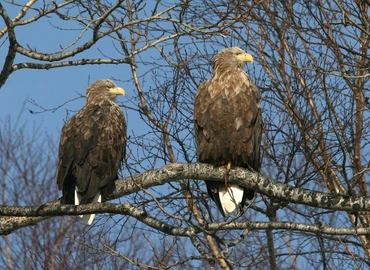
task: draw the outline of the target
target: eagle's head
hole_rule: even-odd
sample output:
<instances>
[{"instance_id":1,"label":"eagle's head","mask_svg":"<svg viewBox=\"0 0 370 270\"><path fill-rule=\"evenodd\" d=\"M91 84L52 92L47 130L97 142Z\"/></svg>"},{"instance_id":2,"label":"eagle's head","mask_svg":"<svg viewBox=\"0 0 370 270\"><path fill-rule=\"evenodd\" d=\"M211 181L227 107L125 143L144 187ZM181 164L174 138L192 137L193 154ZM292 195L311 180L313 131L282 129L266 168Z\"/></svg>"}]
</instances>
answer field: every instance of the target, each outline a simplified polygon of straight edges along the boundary
<instances>
[{"instance_id":1,"label":"eagle's head","mask_svg":"<svg viewBox=\"0 0 370 270\"><path fill-rule=\"evenodd\" d=\"M107 79L105 80L99 80L95 82L88 87L86 91L86 95L87 103L94 103L98 102L103 99L108 99L112 101L116 100L117 95L125 95L125 92L123 88L119 88L113 81Z\"/></svg>"},{"instance_id":2,"label":"eagle's head","mask_svg":"<svg viewBox=\"0 0 370 270\"><path fill-rule=\"evenodd\" d=\"M236 66L242 68L246 62L253 62L254 60L252 55L248 54L243 50L238 47L232 47L230 48L226 48L221 51L214 57L213 62L213 66L214 70L216 70L218 66L222 65L223 66L235 67Z\"/></svg>"}]
</instances>

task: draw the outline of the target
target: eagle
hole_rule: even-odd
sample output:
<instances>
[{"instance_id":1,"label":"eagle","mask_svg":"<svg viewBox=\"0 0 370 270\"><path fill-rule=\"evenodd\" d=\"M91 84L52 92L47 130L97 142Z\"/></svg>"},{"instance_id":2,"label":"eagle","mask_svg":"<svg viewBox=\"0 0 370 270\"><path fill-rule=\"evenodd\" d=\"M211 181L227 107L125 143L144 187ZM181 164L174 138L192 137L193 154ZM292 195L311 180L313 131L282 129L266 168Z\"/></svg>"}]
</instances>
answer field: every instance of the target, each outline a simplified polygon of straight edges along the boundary
<instances>
[{"instance_id":1,"label":"eagle","mask_svg":"<svg viewBox=\"0 0 370 270\"><path fill-rule=\"evenodd\" d=\"M210 197L216 204L220 212L225 216L225 213L230 215L239 207L243 207L247 198L251 200L254 196L254 191L246 189L237 185L227 185L227 171L233 166L242 167L252 171L259 171L261 162L260 157L260 151L262 124L260 101L260 95L258 89L243 69L245 62L253 62L253 57L238 47L232 47L221 50L213 59L213 74L212 78L200 84L195 98L194 111L195 135L197 148L196 152L199 162L212 164L216 166L222 166L226 165L225 182L206 181L207 190Z\"/></svg>"},{"instance_id":2,"label":"eagle","mask_svg":"<svg viewBox=\"0 0 370 270\"><path fill-rule=\"evenodd\" d=\"M102 201L102 196L108 195L114 189L115 185L114 181L118 178L118 171L121 166L126 153L126 123L124 115L121 109L115 102L117 95L125 95L124 89L117 87L113 81L109 80L98 80L90 85L87 89L86 94L86 103L84 107L67 121L63 127L61 132L58 157L57 180L58 190L62 190L63 196L61 200L61 204L69 204L76 205L85 204ZM96 214L89 214L81 216L85 224L91 225Z\"/></svg>"}]
</instances>

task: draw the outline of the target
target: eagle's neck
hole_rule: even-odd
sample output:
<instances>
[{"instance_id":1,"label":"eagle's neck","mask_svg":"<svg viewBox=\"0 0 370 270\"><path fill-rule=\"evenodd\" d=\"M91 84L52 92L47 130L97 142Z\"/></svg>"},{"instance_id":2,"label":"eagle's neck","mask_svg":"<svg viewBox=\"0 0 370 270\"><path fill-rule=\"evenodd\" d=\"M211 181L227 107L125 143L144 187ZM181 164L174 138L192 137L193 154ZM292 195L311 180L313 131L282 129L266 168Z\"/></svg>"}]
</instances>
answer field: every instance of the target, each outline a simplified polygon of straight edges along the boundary
<instances>
[{"instance_id":1,"label":"eagle's neck","mask_svg":"<svg viewBox=\"0 0 370 270\"><path fill-rule=\"evenodd\" d=\"M209 81L209 85L208 90L212 98L220 95L224 97L232 96L233 97L237 96L240 93L246 91L246 86L250 86L250 81L248 76L241 65L220 65L215 67L214 73L213 77ZM216 87L212 87L215 85Z\"/></svg>"},{"instance_id":2,"label":"eagle's neck","mask_svg":"<svg viewBox=\"0 0 370 270\"><path fill-rule=\"evenodd\" d=\"M245 75L246 74L243 69L243 66L239 65L217 65L215 68L213 78L227 80L231 77L230 74L241 74Z\"/></svg>"},{"instance_id":3,"label":"eagle's neck","mask_svg":"<svg viewBox=\"0 0 370 270\"><path fill-rule=\"evenodd\" d=\"M109 96L101 94L96 94L98 95L89 96L88 94L87 99L87 104L102 106L110 106L115 105L116 97L117 96Z\"/></svg>"}]
</instances>

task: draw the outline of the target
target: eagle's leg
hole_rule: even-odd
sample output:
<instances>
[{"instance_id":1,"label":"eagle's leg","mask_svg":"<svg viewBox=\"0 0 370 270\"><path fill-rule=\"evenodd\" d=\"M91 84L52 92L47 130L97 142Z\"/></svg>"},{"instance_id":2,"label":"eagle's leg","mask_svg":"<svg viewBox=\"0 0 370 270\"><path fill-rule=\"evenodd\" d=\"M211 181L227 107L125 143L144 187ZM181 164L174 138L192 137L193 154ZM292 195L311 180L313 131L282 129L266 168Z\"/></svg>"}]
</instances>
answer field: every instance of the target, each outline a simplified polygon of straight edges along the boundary
<instances>
[{"instance_id":1,"label":"eagle's leg","mask_svg":"<svg viewBox=\"0 0 370 270\"><path fill-rule=\"evenodd\" d=\"M230 170L231 168L231 162L228 162L226 166L226 170L224 175L224 179L225 187L228 188L227 178Z\"/></svg>"}]
</instances>

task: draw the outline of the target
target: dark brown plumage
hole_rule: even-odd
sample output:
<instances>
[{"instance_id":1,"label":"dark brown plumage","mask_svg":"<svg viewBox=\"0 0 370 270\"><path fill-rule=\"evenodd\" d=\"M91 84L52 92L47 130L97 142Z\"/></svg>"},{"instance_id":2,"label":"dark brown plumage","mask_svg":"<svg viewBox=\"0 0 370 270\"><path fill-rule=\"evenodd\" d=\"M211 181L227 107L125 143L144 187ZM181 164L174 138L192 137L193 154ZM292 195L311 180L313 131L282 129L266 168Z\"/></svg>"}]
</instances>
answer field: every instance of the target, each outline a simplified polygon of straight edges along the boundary
<instances>
[{"instance_id":1,"label":"dark brown plumage","mask_svg":"<svg viewBox=\"0 0 370 270\"><path fill-rule=\"evenodd\" d=\"M85 204L93 202L101 202L102 194L110 193L114 187L114 182L117 178L118 171L125 155L126 147L126 122L122 111L115 101L117 95L125 95L124 89L118 87L110 80L99 80L90 85L87 89L86 96L86 104L78 113L71 117L62 129L59 148L59 156L57 175L57 183L59 188L63 193L62 204ZM83 219L85 223L90 225L95 215L84 215Z\"/></svg>"},{"instance_id":2,"label":"dark brown plumage","mask_svg":"<svg viewBox=\"0 0 370 270\"><path fill-rule=\"evenodd\" d=\"M261 130L262 124L259 92L256 86L250 79L243 69L245 62L253 62L253 57L237 47L224 49L216 55L213 61L214 76L200 85L196 96L194 109L195 129L197 148L197 154L199 162L213 164L217 166L225 165L231 162L232 166L243 167L253 171L260 171L260 156ZM227 190L223 182L206 181L207 189L210 197L214 200L222 214L226 213L231 214L239 205L243 206L247 198L252 199L254 195L254 191L231 185Z\"/></svg>"}]
</instances>

